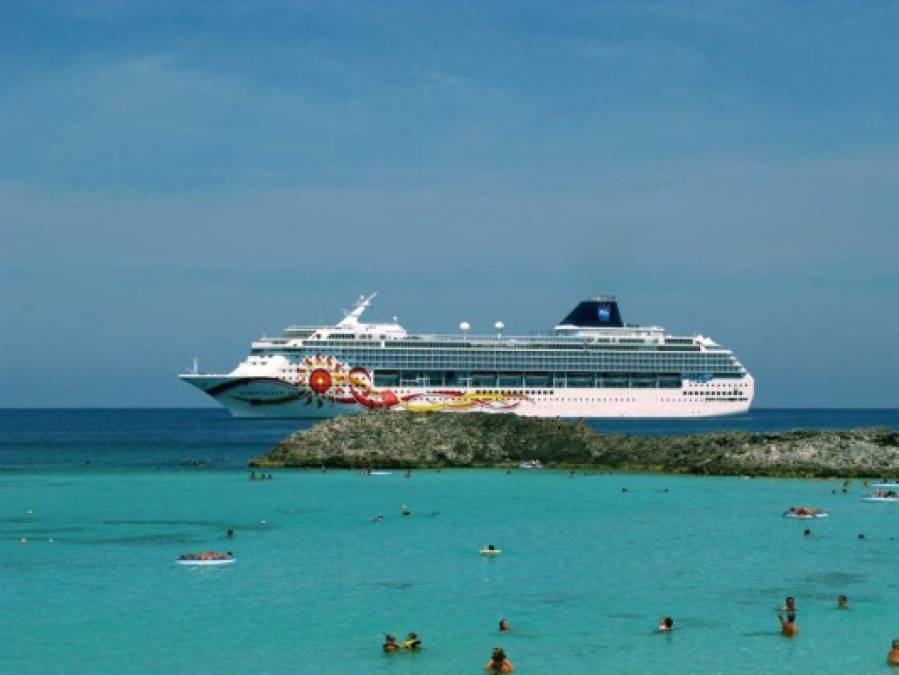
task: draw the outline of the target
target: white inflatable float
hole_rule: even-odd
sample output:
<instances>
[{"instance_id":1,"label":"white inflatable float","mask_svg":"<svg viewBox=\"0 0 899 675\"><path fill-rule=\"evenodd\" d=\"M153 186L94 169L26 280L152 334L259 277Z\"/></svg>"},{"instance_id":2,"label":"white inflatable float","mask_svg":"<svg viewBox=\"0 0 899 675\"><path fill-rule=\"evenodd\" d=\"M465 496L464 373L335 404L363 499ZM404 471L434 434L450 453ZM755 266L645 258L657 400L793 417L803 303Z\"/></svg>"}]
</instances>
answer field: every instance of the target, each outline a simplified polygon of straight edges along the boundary
<instances>
[{"instance_id":1,"label":"white inflatable float","mask_svg":"<svg viewBox=\"0 0 899 675\"><path fill-rule=\"evenodd\" d=\"M222 566L232 564L236 561L236 558L232 556L226 557L210 558L188 557L179 557L176 561L177 564L185 566Z\"/></svg>"},{"instance_id":2,"label":"white inflatable float","mask_svg":"<svg viewBox=\"0 0 899 675\"><path fill-rule=\"evenodd\" d=\"M479 554L487 556L493 556L501 554L503 550L496 548L491 549L486 547L479 550Z\"/></svg>"}]
</instances>

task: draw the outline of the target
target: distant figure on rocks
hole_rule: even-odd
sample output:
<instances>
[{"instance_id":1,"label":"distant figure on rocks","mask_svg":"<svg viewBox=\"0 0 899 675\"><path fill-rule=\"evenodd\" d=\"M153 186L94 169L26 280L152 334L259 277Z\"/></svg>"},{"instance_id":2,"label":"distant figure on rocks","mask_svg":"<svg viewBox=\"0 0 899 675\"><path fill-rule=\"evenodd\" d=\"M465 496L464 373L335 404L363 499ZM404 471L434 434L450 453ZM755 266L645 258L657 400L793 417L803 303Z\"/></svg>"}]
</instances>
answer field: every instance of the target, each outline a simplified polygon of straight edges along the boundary
<instances>
[{"instance_id":1,"label":"distant figure on rocks","mask_svg":"<svg viewBox=\"0 0 899 675\"><path fill-rule=\"evenodd\" d=\"M511 627L509 622L507 618L502 618L499 622L499 632L505 632L509 631Z\"/></svg>"},{"instance_id":2,"label":"distant figure on rocks","mask_svg":"<svg viewBox=\"0 0 899 675\"><path fill-rule=\"evenodd\" d=\"M843 609L848 609L848 599L846 595L842 594L838 596L837 604L838 608Z\"/></svg>"},{"instance_id":3,"label":"distant figure on rocks","mask_svg":"<svg viewBox=\"0 0 899 675\"><path fill-rule=\"evenodd\" d=\"M789 637L793 637L799 634L799 630L795 620L795 614L791 612L787 612L786 617L780 613L777 614L781 624L782 635Z\"/></svg>"},{"instance_id":4,"label":"distant figure on rocks","mask_svg":"<svg viewBox=\"0 0 899 675\"><path fill-rule=\"evenodd\" d=\"M668 632L673 631L673 618L669 616L661 616L659 622L659 624L657 628L657 632Z\"/></svg>"},{"instance_id":5,"label":"distant figure on rocks","mask_svg":"<svg viewBox=\"0 0 899 675\"><path fill-rule=\"evenodd\" d=\"M899 666L899 639L894 639L887 657L887 663L891 666Z\"/></svg>"},{"instance_id":6,"label":"distant figure on rocks","mask_svg":"<svg viewBox=\"0 0 899 675\"><path fill-rule=\"evenodd\" d=\"M491 657L484 668L489 672L498 673L508 673L513 672L514 669L512 664L507 657L504 651L501 647L495 647Z\"/></svg>"}]
</instances>

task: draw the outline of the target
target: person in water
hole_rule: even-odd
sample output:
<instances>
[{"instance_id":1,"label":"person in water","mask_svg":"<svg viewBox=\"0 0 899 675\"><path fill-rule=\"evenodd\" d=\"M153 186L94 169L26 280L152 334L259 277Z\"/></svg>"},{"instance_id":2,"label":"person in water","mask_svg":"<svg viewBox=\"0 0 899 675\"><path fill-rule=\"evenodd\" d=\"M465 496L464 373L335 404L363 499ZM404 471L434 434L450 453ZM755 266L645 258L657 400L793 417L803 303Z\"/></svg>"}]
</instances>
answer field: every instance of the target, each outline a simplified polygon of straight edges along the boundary
<instances>
[{"instance_id":1,"label":"person in water","mask_svg":"<svg viewBox=\"0 0 899 675\"><path fill-rule=\"evenodd\" d=\"M411 511L411 510L406 504L402 505L402 515L405 516L410 516L412 512Z\"/></svg>"},{"instance_id":2,"label":"person in water","mask_svg":"<svg viewBox=\"0 0 899 675\"><path fill-rule=\"evenodd\" d=\"M657 628L657 632L668 632L673 631L673 624L674 626L673 618L669 616L661 616L659 622L659 624Z\"/></svg>"},{"instance_id":3,"label":"person in water","mask_svg":"<svg viewBox=\"0 0 899 675\"><path fill-rule=\"evenodd\" d=\"M888 652L887 659L887 663L891 666L899 666L899 639L894 639L892 642L890 651Z\"/></svg>"},{"instance_id":4,"label":"person in water","mask_svg":"<svg viewBox=\"0 0 899 675\"><path fill-rule=\"evenodd\" d=\"M499 622L499 632L505 632L509 631L511 627L509 622L507 618L502 618Z\"/></svg>"},{"instance_id":5,"label":"person in water","mask_svg":"<svg viewBox=\"0 0 899 675\"><path fill-rule=\"evenodd\" d=\"M421 648L421 641L415 632L409 632L405 640L402 645L403 649L412 650L417 650Z\"/></svg>"},{"instance_id":6,"label":"person in water","mask_svg":"<svg viewBox=\"0 0 899 675\"><path fill-rule=\"evenodd\" d=\"M382 646L384 652L389 653L398 651L400 647L397 643L395 635L391 634L385 634L385 638L384 642Z\"/></svg>"},{"instance_id":7,"label":"person in water","mask_svg":"<svg viewBox=\"0 0 899 675\"><path fill-rule=\"evenodd\" d=\"M383 514L379 514L371 518L372 523L373 522L379 522L383 520L384 520L384 518Z\"/></svg>"},{"instance_id":8,"label":"person in water","mask_svg":"<svg viewBox=\"0 0 899 675\"><path fill-rule=\"evenodd\" d=\"M793 637L799 634L799 630L795 620L795 613L789 612L785 616L779 612L778 615L781 625L782 635L789 637Z\"/></svg>"},{"instance_id":9,"label":"person in water","mask_svg":"<svg viewBox=\"0 0 899 675\"><path fill-rule=\"evenodd\" d=\"M495 647L490 658L485 667L486 671L497 673L508 673L513 671L514 669L512 664L507 657L504 651L501 647Z\"/></svg>"},{"instance_id":10,"label":"person in water","mask_svg":"<svg viewBox=\"0 0 899 675\"><path fill-rule=\"evenodd\" d=\"M226 534L227 538L233 538L234 534L234 532L232 528L228 528Z\"/></svg>"},{"instance_id":11,"label":"person in water","mask_svg":"<svg viewBox=\"0 0 899 675\"><path fill-rule=\"evenodd\" d=\"M843 609L848 609L848 598L846 595L842 594L838 596L837 604L838 608Z\"/></svg>"},{"instance_id":12,"label":"person in water","mask_svg":"<svg viewBox=\"0 0 899 675\"><path fill-rule=\"evenodd\" d=\"M793 596L788 596L785 598L785 602L781 610L789 613L795 613L797 609L795 599Z\"/></svg>"}]
</instances>

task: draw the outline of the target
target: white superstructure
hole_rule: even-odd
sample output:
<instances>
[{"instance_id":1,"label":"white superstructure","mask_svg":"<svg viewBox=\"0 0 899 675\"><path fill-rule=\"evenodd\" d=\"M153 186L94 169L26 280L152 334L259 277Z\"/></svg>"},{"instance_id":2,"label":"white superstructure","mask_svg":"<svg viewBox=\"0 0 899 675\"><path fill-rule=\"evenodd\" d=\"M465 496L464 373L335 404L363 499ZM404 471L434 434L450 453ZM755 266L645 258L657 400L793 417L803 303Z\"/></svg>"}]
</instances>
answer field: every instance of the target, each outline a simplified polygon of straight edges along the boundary
<instances>
[{"instance_id":1,"label":"white superstructure","mask_svg":"<svg viewBox=\"0 0 899 675\"><path fill-rule=\"evenodd\" d=\"M748 410L754 395L754 380L731 351L702 335L673 336L659 327L624 325L616 298L605 295L582 302L549 333L519 337L502 335L504 325L497 321L495 335L474 336L464 321L459 335L411 334L396 322L366 323L360 321L375 295L363 297L341 322L330 326L288 326L279 337L264 337L252 343L250 355L229 374L201 374L196 369L179 377L215 398L236 417L287 417L322 418L374 408L431 412L503 412L542 417L694 417L738 414Z\"/></svg>"}]
</instances>

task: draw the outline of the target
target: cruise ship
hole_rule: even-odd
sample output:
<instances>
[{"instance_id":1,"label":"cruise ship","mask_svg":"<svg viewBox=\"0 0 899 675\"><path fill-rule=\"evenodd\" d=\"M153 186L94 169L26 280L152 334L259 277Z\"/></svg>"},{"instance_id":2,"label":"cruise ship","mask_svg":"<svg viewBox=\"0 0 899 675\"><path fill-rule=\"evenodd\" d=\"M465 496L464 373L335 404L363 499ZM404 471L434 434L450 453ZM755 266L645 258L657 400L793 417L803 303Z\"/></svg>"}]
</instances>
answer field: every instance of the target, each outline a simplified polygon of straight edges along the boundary
<instances>
[{"instance_id":1,"label":"cruise ship","mask_svg":"<svg viewBox=\"0 0 899 675\"><path fill-rule=\"evenodd\" d=\"M467 412L512 413L526 416L576 418L674 418L731 415L746 412L753 400L754 379L729 349L702 335L669 335L662 327L625 324L616 298L608 294L582 301L549 332L523 336L506 336L502 322L496 322L494 334L474 335L465 321L456 335L410 333L397 322L366 323L361 320L374 295L361 298L339 323L327 326L288 325L279 337L263 337L252 343L249 356L228 374L201 374L196 367L179 377L217 400L236 417L323 418L375 409L427 412Z\"/></svg>"}]
</instances>

